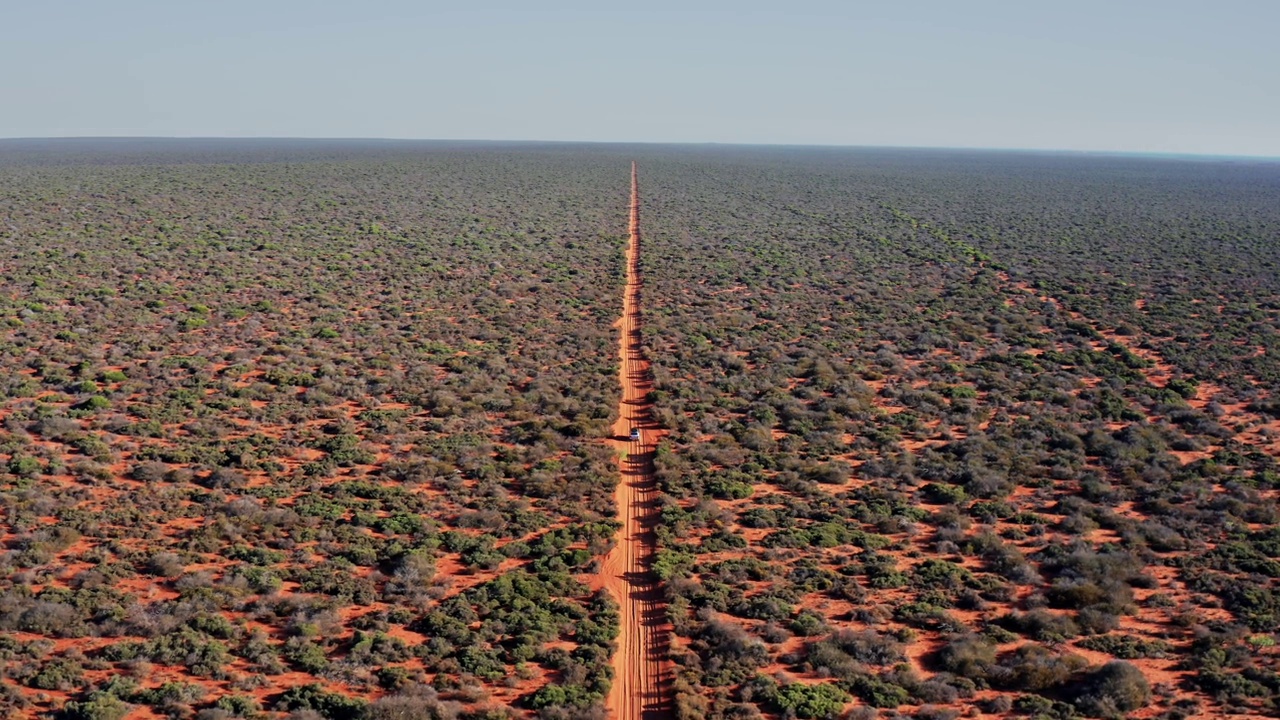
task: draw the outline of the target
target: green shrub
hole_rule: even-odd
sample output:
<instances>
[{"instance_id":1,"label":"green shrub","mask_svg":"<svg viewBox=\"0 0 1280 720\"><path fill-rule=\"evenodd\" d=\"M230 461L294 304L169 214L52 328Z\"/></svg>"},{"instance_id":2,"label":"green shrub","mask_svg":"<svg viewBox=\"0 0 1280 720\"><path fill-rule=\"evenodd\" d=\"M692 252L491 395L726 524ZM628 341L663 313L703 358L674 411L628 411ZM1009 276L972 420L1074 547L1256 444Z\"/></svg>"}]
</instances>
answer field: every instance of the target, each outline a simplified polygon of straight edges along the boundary
<instances>
[{"instance_id":1,"label":"green shrub","mask_svg":"<svg viewBox=\"0 0 1280 720\"><path fill-rule=\"evenodd\" d=\"M956 636L938 651L938 661L942 669L959 676L982 682L988 679L996 663L996 646L990 639L977 635Z\"/></svg>"},{"instance_id":2,"label":"green shrub","mask_svg":"<svg viewBox=\"0 0 1280 720\"><path fill-rule=\"evenodd\" d=\"M1128 662L1116 660L1090 671L1079 686L1074 688L1075 704L1083 712L1093 717L1108 718L1123 718L1128 713L1145 706L1151 699L1150 685L1140 670Z\"/></svg>"},{"instance_id":3,"label":"green shrub","mask_svg":"<svg viewBox=\"0 0 1280 720\"><path fill-rule=\"evenodd\" d=\"M276 704L278 708L289 711L304 710L313 710L328 720L360 720L366 706L365 702L360 699L326 691L319 685L314 683L292 688L281 694Z\"/></svg>"},{"instance_id":4,"label":"green shrub","mask_svg":"<svg viewBox=\"0 0 1280 720\"><path fill-rule=\"evenodd\" d=\"M313 674L318 673L327 668L329 663L327 654L322 647L304 638L295 637L286 642L283 651L285 659L299 669Z\"/></svg>"},{"instance_id":5,"label":"green shrub","mask_svg":"<svg viewBox=\"0 0 1280 720\"><path fill-rule=\"evenodd\" d=\"M9 472L20 477L32 477L38 474L42 471L42 465L38 459L30 456L15 455L10 460L7 467Z\"/></svg>"},{"instance_id":6,"label":"green shrub","mask_svg":"<svg viewBox=\"0 0 1280 720\"><path fill-rule=\"evenodd\" d=\"M216 707L239 717L252 717L261 712L262 706L256 699L250 696L236 695L229 695L219 698L215 704Z\"/></svg>"},{"instance_id":7,"label":"green shrub","mask_svg":"<svg viewBox=\"0 0 1280 720\"><path fill-rule=\"evenodd\" d=\"M800 718L833 718L843 711L844 705L852 700L849 694L832 684L824 683L811 685L800 683L792 683L778 688L771 701L782 711Z\"/></svg>"},{"instance_id":8,"label":"green shrub","mask_svg":"<svg viewBox=\"0 0 1280 720\"><path fill-rule=\"evenodd\" d=\"M56 715L59 720L124 720L130 711L129 705L113 695L100 693L94 693L91 698L81 701L67 701Z\"/></svg>"},{"instance_id":9,"label":"green shrub","mask_svg":"<svg viewBox=\"0 0 1280 720\"><path fill-rule=\"evenodd\" d=\"M863 674L846 681L842 681L841 685L873 707L882 708L896 708L911 701L911 695L909 691L894 683L872 675Z\"/></svg>"},{"instance_id":10,"label":"green shrub","mask_svg":"<svg viewBox=\"0 0 1280 720\"><path fill-rule=\"evenodd\" d=\"M921 490L927 502L944 505L959 504L967 500L967 494L961 486L944 483L930 483L924 486Z\"/></svg>"},{"instance_id":11,"label":"green shrub","mask_svg":"<svg viewBox=\"0 0 1280 720\"><path fill-rule=\"evenodd\" d=\"M1168 643L1160 640L1148 640L1128 635L1099 635L1082 639L1076 643L1079 647L1090 650L1107 653L1119 659L1158 658L1166 657L1172 650L1172 646Z\"/></svg>"},{"instance_id":12,"label":"green shrub","mask_svg":"<svg viewBox=\"0 0 1280 720\"><path fill-rule=\"evenodd\" d=\"M540 688L529 697L527 702L533 709L540 710L556 707L575 707L580 708L590 706L602 698L599 694L593 693L580 685L549 684Z\"/></svg>"},{"instance_id":13,"label":"green shrub","mask_svg":"<svg viewBox=\"0 0 1280 720\"><path fill-rule=\"evenodd\" d=\"M652 570L661 580L666 581L678 575L686 574L696 561L696 555L687 552L671 549L659 549L652 565Z\"/></svg>"},{"instance_id":14,"label":"green shrub","mask_svg":"<svg viewBox=\"0 0 1280 720\"><path fill-rule=\"evenodd\" d=\"M83 667L77 662L64 658L54 658L47 662L28 680L28 684L32 687L44 690L66 690L80 683L83 677Z\"/></svg>"},{"instance_id":15,"label":"green shrub","mask_svg":"<svg viewBox=\"0 0 1280 720\"><path fill-rule=\"evenodd\" d=\"M1060 687L1067 683L1087 665L1087 661L1077 655L1058 653L1041 646L1029 644L1021 646L1000 660L999 665L993 669L992 678L993 683L1009 689L1038 692Z\"/></svg>"}]
</instances>

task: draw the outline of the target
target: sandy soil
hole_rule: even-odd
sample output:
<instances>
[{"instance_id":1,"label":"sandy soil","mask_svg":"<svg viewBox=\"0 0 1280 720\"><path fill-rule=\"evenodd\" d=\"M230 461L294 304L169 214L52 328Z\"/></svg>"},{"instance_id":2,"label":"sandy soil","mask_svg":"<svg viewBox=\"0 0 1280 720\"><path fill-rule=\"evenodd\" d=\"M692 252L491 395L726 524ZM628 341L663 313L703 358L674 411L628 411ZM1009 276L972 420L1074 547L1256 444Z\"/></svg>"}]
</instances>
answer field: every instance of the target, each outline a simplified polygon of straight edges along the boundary
<instances>
[{"instance_id":1,"label":"sandy soil","mask_svg":"<svg viewBox=\"0 0 1280 720\"><path fill-rule=\"evenodd\" d=\"M656 425L648 395L653 386L649 366L643 352L641 336L641 302L639 196L636 169L633 162L626 281L622 315L616 325L620 330L620 377L623 393L611 443L618 453L621 475L616 497L622 527L618 541L604 561L601 573L604 585L620 604L621 628L614 660L615 678L608 701L611 717L629 720L669 715L666 686L670 676L667 657L669 633L661 591L650 569L655 547L654 527L660 515L654 469L654 454L664 431ZM640 428L641 440L629 439L632 428Z\"/></svg>"}]
</instances>

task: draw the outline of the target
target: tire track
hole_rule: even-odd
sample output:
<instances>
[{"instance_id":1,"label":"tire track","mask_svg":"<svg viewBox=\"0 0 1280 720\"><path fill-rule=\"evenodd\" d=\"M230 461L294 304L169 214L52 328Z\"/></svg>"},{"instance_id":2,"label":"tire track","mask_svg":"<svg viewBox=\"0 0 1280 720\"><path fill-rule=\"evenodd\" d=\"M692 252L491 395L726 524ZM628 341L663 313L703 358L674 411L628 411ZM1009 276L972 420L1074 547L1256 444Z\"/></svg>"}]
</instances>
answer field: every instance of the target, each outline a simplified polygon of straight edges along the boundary
<instances>
[{"instance_id":1,"label":"tire track","mask_svg":"<svg viewBox=\"0 0 1280 720\"><path fill-rule=\"evenodd\" d=\"M632 162L629 237L626 259L627 272L622 314L615 326L619 328L620 381L623 388L618 419L613 427L611 443L618 452L621 476L616 498L622 528L616 544L605 559L602 569L604 584L620 605L620 633L613 663L615 674L607 706L612 717L624 720L653 719L670 716L667 687L669 630L661 590L651 569L656 543L654 531L659 512L654 463L657 444L666 432L656 425L648 395L653 386L648 361L644 355L641 336L640 207L636 164ZM640 439L632 440L632 429L640 429Z\"/></svg>"}]
</instances>

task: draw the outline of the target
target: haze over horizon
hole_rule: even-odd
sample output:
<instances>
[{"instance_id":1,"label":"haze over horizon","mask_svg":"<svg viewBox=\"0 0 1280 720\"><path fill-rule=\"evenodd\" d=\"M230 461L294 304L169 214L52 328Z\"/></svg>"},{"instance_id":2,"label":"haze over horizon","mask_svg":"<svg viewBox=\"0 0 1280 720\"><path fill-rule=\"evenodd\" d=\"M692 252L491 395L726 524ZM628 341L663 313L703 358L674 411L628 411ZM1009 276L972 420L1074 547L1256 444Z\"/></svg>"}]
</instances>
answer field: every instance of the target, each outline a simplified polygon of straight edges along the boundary
<instances>
[{"instance_id":1,"label":"haze over horizon","mask_svg":"<svg viewBox=\"0 0 1280 720\"><path fill-rule=\"evenodd\" d=\"M535 10L504 1L466 10L404 0L381 0L354 9L337 2L222 3L217 7L179 7L153 0L129 0L108 6L77 0L55 6L24 5L8 10L0 61L17 70L0 78L0 137L257 137L693 143L976 148L1280 157L1280 94L1273 90L1280 49L1267 35L1280 21L1280 2L1229 0L1210 7L1188 0L1134 0L1118 7L1096 0L1055 8L985 0L958 7L932 0L873 10L832 2L799 2L784 12L762 2L648 3L643 10L605 9L583 2L555 2Z\"/></svg>"}]
</instances>

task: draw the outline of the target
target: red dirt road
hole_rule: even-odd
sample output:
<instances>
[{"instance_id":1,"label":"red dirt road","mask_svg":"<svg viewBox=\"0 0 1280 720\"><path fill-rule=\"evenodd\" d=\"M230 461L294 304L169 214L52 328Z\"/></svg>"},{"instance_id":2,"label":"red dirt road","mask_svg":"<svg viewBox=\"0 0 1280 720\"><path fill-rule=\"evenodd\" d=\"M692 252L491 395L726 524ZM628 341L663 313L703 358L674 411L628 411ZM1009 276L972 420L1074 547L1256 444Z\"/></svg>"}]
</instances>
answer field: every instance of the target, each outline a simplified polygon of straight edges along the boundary
<instances>
[{"instance_id":1,"label":"red dirt road","mask_svg":"<svg viewBox=\"0 0 1280 720\"><path fill-rule=\"evenodd\" d=\"M641 335L641 302L639 196L636 169L633 161L628 249L626 254L627 274L622 315L616 325L620 330L620 377L623 393L611 443L619 453L621 477L616 496L622 528L616 545L605 559L602 570L604 585L620 604L621 628L614 660L615 677L608 703L611 717L626 720L666 717L671 714L667 700L668 665L667 652L669 633L662 593L650 568L656 543L654 529L660 511L653 463L657 444L665 433L654 421L648 396L652 383L648 360L644 357ZM641 440L630 440L631 429L640 428Z\"/></svg>"}]
</instances>

